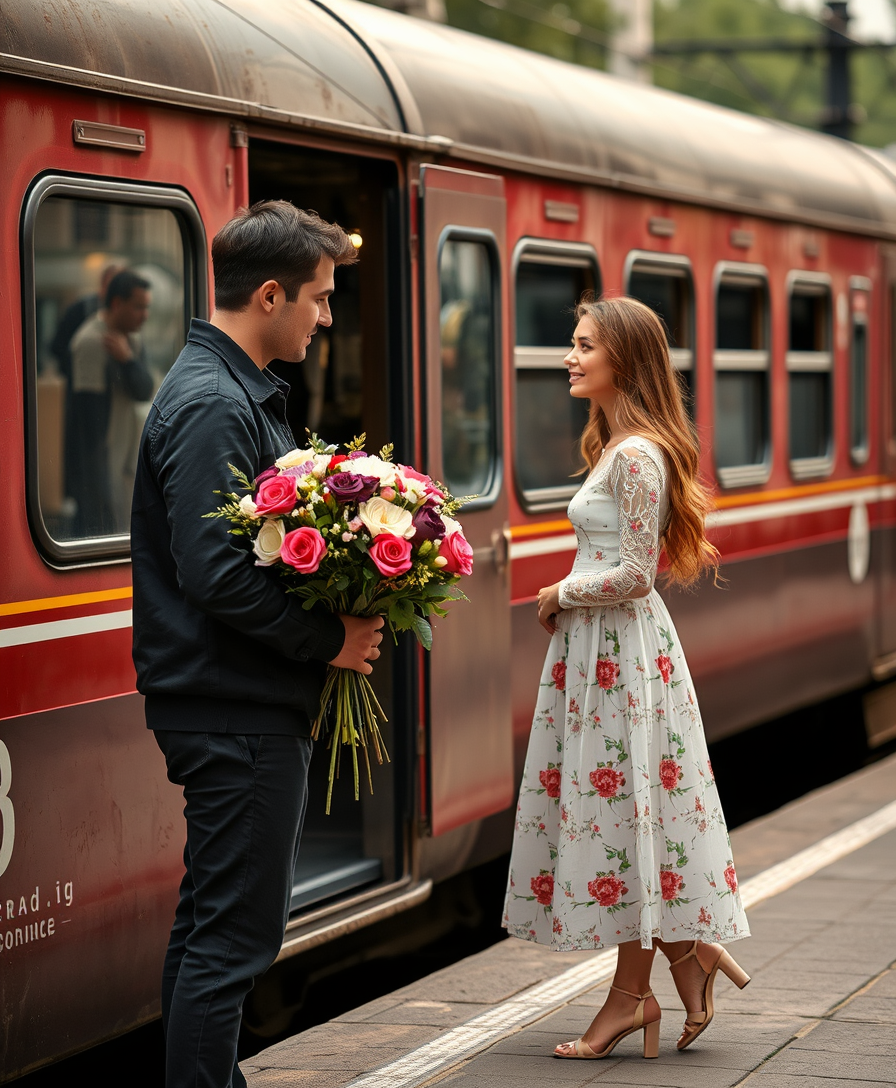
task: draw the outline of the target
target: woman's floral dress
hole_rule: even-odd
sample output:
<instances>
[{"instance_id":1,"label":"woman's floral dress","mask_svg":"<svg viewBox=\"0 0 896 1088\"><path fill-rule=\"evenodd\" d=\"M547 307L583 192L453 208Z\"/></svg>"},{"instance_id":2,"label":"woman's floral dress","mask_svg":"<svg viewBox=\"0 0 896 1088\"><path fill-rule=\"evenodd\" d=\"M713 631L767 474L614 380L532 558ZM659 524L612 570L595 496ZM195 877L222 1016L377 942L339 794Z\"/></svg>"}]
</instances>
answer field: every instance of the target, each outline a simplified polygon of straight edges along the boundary
<instances>
[{"instance_id":1,"label":"woman's floral dress","mask_svg":"<svg viewBox=\"0 0 896 1088\"><path fill-rule=\"evenodd\" d=\"M630 437L602 457L568 508L579 544L572 572L559 586L562 608L542 674L519 801L503 925L512 935L545 944L559 951L595 948L636 940L646 949L654 939L732 941L749 935L727 835L692 684L670 615L653 587L667 508L665 458L654 442Z\"/></svg>"}]
</instances>

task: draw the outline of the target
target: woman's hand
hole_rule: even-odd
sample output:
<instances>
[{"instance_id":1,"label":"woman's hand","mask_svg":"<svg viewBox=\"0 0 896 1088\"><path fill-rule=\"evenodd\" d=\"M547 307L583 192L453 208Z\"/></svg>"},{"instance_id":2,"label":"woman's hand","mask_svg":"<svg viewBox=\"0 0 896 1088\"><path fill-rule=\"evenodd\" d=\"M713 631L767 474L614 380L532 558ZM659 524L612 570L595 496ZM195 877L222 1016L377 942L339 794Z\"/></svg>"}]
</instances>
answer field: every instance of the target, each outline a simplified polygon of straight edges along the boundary
<instances>
[{"instance_id":1,"label":"woman's hand","mask_svg":"<svg viewBox=\"0 0 896 1088\"><path fill-rule=\"evenodd\" d=\"M537 610L538 620L542 627L552 635L556 630L556 615L562 610L559 601L560 582L539 590L537 600Z\"/></svg>"}]
</instances>

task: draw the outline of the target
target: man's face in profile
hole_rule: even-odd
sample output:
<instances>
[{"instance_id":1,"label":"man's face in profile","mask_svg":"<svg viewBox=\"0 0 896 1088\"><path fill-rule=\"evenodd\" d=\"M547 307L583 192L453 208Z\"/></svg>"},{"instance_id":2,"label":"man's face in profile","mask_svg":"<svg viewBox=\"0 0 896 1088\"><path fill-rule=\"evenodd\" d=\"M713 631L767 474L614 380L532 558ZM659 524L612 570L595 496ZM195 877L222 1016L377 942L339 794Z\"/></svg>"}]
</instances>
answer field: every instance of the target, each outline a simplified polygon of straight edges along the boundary
<instances>
[{"instance_id":1,"label":"man's face in profile","mask_svg":"<svg viewBox=\"0 0 896 1088\"><path fill-rule=\"evenodd\" d=\"M141 288L135 288L128 299L113 298L109 307L109 325L116 331L127 334L137 332L145 322L148 316L151 299L149 290Z\"/></svg>"}]
</instances>

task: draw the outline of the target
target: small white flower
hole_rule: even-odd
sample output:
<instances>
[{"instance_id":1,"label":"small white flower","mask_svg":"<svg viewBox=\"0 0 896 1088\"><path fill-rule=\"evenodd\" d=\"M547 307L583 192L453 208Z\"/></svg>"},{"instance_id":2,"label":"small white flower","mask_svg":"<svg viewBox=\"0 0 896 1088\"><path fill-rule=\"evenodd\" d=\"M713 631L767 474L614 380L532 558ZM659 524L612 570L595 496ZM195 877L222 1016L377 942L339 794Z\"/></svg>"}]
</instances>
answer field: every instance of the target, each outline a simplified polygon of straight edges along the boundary
<instances>
[{"instance_id":1,"label":"small white flower","mask_svg":"<svg viewBox=\"0 0 896 1088\"><path fill-rule=\"evenodd\" d=\"M394 486L396 479L396 469L393 463L387 462L376 456L366 456L359 458L354 458L347 464L351 472L361 475L378 478L383 486Z\"/></svg>"},{"instance_id":2,"label":"small white flower","mask_svg":"<svg viewBox=\"0 0 896 1088\"><path fill-rule=\"evenodd\" d=\"M440 568L446 566L447 562L447 558L440 555L433 558L433 566Z\"/></svg>"},{"instance_id":3,"label":"small white flower","mask_svg":"<svg viewBox=\"0 0 896 1088\"><path fill-rule=\"evenodd\" d=\"M460 533L462 537L464 536L462 527L459 522L447 515L439 515L445 526L446 530L446 537L451 535L456 532Z\"/></svg>"},{"instance_id":4,"label":"small white flower","mask_svg":"<svg viewBox=\"0 0 896 1088\"><path fill-rule=\"evenodd\" d=\"M280 556L280 551L285 534L285 528L283 522L279 518L265 518L258 535L253 543L253 550L256 556L256 566L271 566Z\"/></svg>"},{"instance_id":5,"label":"small white flower","mask_svg":"<svg viewBox=\"0 0 896 1088\"><path fill-rule=\"evenodd\" d=\"M255 502L250 495L247 494L240 499L239 506L240 512L245 515L253 518L257 517L257 507Z\"/></svg>"},{"instance_id":6,"label":"small white flower","mask_svg":"<svg viewBox=\"0 0 896 1088\"><path fill-rule=\"evenodd\" d=\"M346 543L350 542L355 539L355 534L347 531L342 533L341 537L342 541Z\"/></svg>"}]
</instances>

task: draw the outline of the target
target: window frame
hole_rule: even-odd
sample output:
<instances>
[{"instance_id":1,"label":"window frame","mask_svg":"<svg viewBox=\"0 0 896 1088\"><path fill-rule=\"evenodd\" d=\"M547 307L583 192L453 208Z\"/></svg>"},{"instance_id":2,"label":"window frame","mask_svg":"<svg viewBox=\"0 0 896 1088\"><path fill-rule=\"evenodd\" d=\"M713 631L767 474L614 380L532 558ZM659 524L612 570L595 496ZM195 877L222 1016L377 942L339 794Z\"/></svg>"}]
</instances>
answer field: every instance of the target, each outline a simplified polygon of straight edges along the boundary
<instances>
[{"instance_id":1,"label":"window frame","mask_svg":"<svg viewBox=\"0 0 896 1088\"><path fill-rule=\"evenodd\" d=\"M791 476L797 481L826 477L832 473L835 462L834 385L836 373L834 347L834 297L832 279L827 273L797 270L788 273L786 281L788 333L788 346L785 356L785 367L788 377L788 463ZM827 452L821 456L798 458L791 457L789 443L792 436L790 425L791 398L790 375L795 373L827 374L829 385L829 406L827 422ZM813 289L809 294L826 294L828 299L827 326L827 350L819 352L791 351L789 346L791 301L801 284Z\"/></svg>"},{"instance_id":2,"label":"window frame","mask_svg":"<svg viewBox=\"0 0 896 1088\"><path fill-rule=\"evenodd\" d=\"M570 347L565 344L559 357L554 354L558 349L547 346L520 346L516 344L517 274L520 263L551 264L567 268L590 268L593 276L595 297L599 297L602 289L601 269L596 249L589 243L547 239L528 236L520 239L513 250L510 273L512 286L510 322L513 338L512 362L513 378L512 418L514 422L513 464L515 488L523 509L530 514L564 509L581 486L579 481L572 481L567 485L544 488L523 489L518 471L518 436L516 430L517 384L516 377L518 370L564 370L563 360Z\"/></svg>"},{"instance_id":3,"label":"window frame","mask_svg":"<svg viewBox=\"0 0 896 1088\"><path fill-rule=\"evenodd\" d=\"M851 463L856 466L866 465L870 456L870 440L871 426L869 402L870 386L870 338L871 324L869 315L871 307L873 286L870 278L859 276L851 276L848 283L849 315L849 342L848 346L849 374L849 443ZM865 328L865 345L864 372L865 399L863 415L864 427L864 444L856 447L853 442L853 415L855 388L854 381L854 362L855 328L859 323ZM865 308L861 311L857 310L854 304L854 299L859 293L865 297Z\"/></svg>"},{"instance_id":4,"label":"window frame","mask_svg":"<svg viewBox=\"0 0 896 1088\"><path fill-rule=\"evenodd\" d=\"M756 463L722 467L718 466L714 442L713 457L717 479L724 489L765 484L772 474L773 446L771 427L772 407L772 351L771 347L772 305L768 270L764 265L723 261L716 264L713 274L713 344L712 353L714 385L713 400L713 421L717 426L717 391L715 377L720 372L761 372L766 374L766 395L764 409L765 446L762 460ZM727 283L736 286L760 287L764 290L765 304L763 318L762 339L765 347L761 349L720 349L715 345L718 338L718 298L720 288Z\"/></svg>"},{"instance_id":5,"label":"window frame","mask_svg":"<svg viewBox=\"0 0 896 1088\"><path fill-rule=\"evenodd\" d=\"M685 279L690 289L690 312L688 316L688 332L689 348L668 348L674 370L691 376L687 384L692 402L687 406L692 418L696 413L697 392L696 383L697 374L696 361L696 334L697 324L696 315L697 305L692 262L687 256L642 250L631 250L626 258L623 273L623 281L626 295L631 295L630 282L632 274L639 271L654 275Z\"/></svg>"},{"instance_id":6,"label":"window frame","mask_svg":"<svg viewBox=\"0 0 896 1088\"><path fill-rule=\"evenodd\" d=\"M448 224L440 233L436 254L437 289L441 307L442 280L441 275L443 253L446 244L451 241L472 242L485 245L492 277L490 301L493 319L494 366L492 370L493 416L493 443L490 478L487 489L465 503L463 509L465 513L487 509L498 501L503 487L504 469L503 446L503 354L503 306L501 257L496 236L491 230ZM440 425L438 455L440 468L444 477L444 433ZM438 411L443 412L444 372L439 366ZM441 348L441 330L439 330L439 343Z\"/></svg>"},{"instance_id":7,"label":"window frame","mask_svg":"<svg viewBox=\"0 0 896 1088\"><path fill-rule=\"evenodd\" d=\"M50 197L103 201L107 204L126 204L171 210L178 220L184 244L184 277L190 316L207 318L209 306L206 232L197 207L187 192L180 188L57 174L42 175L33 182L23 201L20 223L22 274L22 328L23 342L26 504L30 528L41 555L50 566L67 569L72 567L126 562L130 561L130 534L121 534L61 542L50 534L44 519L39 490L39 459L37 397L37 333L35 255L35 229L41 206ZM189 326L188 320L185 324L185 337Z\"/></svg>"}]
</instances>

